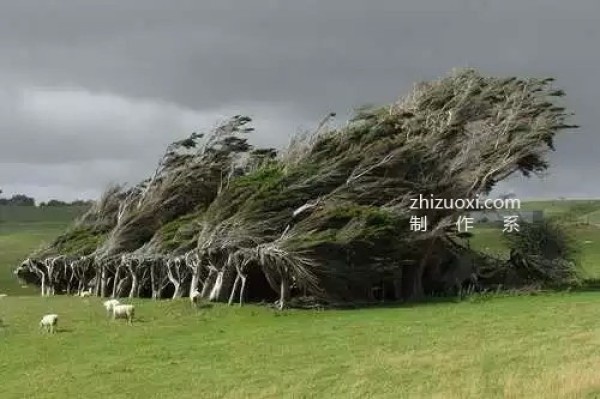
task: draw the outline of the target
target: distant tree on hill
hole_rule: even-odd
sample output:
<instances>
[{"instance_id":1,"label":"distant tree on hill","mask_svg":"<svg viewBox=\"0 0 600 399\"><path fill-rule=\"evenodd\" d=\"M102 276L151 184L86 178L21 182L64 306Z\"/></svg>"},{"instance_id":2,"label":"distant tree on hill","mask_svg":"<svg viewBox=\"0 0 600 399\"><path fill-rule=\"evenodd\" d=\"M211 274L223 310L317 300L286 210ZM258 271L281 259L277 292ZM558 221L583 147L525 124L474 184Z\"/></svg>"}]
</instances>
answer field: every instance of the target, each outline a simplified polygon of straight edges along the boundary
<instances>
[{"instance_id":1,"label":"distant tree on hill","mask_svg":"<svg viewBox=\"0 0 600 399\"><path fill-rule=\"evenodd\" d=\"M40 203L40 207L55 207L78 206L91 206L94 202L90 200L77 200L70 202L54 199L48 200L50 201Z\"/></svg>"},{"instance_id":2,"label":"distant tree on hill","mask_svg":"<svg viewBox=\"0 0 600 399\"><path fill-rule=\"evenodd\" d=\"M0 198L0 205L8 205L29 206L35 206L35 199L31 197L29 197L23 194L15 194L17 195L13 195L10 199L2 198Z\"/></svg>"},{"instance_id":3,"label":"distant tree on hill","mask_svg":"<svg viewBox=\"0 0 600 399\"><path fill-rule=\"evenodd\" d=\"M77 206L90 206L95 202L91 200L76 200L72 202L68 205Z\"/></svg>"},{"instance_id":4,"label":"distant tree on hill","mask_svg":"<svg viewBox=\"0 0 600 399\"><path fill-rule=\"evenodd\" d=\"M48 206L65 206L69 205L68 203L60 200L52 199L43 205Z\"/></svg>"}]
</instances>

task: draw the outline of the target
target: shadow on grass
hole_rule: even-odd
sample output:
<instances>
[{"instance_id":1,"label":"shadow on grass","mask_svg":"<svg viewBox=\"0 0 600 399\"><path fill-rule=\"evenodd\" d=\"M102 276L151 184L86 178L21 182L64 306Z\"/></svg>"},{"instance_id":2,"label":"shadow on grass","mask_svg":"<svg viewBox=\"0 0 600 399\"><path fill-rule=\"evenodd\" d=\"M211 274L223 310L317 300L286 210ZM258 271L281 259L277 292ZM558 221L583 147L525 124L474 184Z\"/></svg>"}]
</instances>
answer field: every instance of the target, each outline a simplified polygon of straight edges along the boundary
<instances>
[{"instance_id":1,"label":"shadow on grass","mask_svg":"<svg viewBox=\"0 0 600 399\"><path fill-rule=\"evenodd\" d=\"M421 300L403 301L366 302L340 303L330 304L323 306L323 310L350 310L373 309L396 308L409 308L429 306L443 304L447 304L464 302L467 298L462 298L458 296L448 296L444 297L428 297Z\"/></svg>"}]
</instances>

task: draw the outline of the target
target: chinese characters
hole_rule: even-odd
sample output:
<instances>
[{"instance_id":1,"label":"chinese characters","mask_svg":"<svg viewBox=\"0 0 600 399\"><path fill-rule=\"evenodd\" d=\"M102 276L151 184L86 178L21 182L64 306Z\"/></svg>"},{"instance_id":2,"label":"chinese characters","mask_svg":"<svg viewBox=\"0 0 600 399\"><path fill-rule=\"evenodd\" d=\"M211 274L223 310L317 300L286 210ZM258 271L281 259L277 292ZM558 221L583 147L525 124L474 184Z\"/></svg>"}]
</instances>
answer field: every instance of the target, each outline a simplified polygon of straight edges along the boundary
<instances>
[{"instance_id":1,"label":"chinese characters","mask_svg":"<svg viewBox=\"0 0 600 399\"><path fill-rule=\"evenodd\" d=\"M428 226L427 215L419 216L413 215L410 219L410 231L417 232L424 232L428 231ZM515 231L519 232L519 225L518 223L519 215L510 215L508 216L504 216L502 233L510 233ZM473 217L465 216L460 215L455 223L458 233L467 232L473 228L474 221L475 221Z\"/></svg>"}]
</instances>

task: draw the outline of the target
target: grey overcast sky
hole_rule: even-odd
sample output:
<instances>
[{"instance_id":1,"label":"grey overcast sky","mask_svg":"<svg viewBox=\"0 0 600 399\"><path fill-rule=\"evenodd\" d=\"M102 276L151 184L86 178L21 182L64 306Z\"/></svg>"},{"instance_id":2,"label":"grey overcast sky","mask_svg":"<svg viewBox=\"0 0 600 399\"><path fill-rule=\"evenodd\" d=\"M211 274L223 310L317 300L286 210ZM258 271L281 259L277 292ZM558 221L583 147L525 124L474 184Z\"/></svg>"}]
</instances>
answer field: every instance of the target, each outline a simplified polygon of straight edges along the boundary
<instances>
[{"instance_id":1,"label":"grey overcast sky","mask_svg":"<svg viewBox=\"0 0 600 399\"><path fill-rule=\"evenodd\" d=\"M552 167L545 179L514 179L500 186L501 191L513 191L521 198L600 197L600 185L596 184L600 138L595 132L598 110L600 51L600 2L596 0L300 0L188 0L89 1L73 0L0 0L0 187L8 194L22 192L41 200L95 198L109 182L135 182L149 174L166 144L191 132L210 128L221 119L239 112L253 116L258 133L255 143L282 146L296 130L313 128L324 115L333 110L345 119L354 107L367 103L388 103L407 93L415 82L440 77L455 67L477 67L487 74L556 77L558 86L567 91L567 105L576 113L581 129L564 133L557 141L557 152L551 156Z\"/></svg>"}]
</instances>

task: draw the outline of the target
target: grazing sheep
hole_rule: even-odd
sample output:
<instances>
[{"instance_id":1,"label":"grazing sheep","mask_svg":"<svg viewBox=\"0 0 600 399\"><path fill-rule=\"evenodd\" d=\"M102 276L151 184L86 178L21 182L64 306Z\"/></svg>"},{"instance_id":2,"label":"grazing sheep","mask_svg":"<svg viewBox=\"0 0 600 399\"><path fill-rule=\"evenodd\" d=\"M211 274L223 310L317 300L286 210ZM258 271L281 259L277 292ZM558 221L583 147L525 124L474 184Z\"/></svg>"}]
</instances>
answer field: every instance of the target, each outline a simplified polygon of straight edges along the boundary
<instances>
[{"instance_id":1,"label":"grazing sheep","mask_svg":"<svg viewBox=\"0 0 600 399\"><path fill-rule=\"evenodd\" d=\"M131 325L134 314L134 306L130 304L117 304L112 307L113 316L113 320L117 319L118 318L127 318L128 323Z\"/></svg>"},{"instance_id":2,"label":"grazing sheep","mask_svg":"<svg viewBox=\"0 0 600 399\"><path fill-rule=\"evenodd\" d=\"M110 315L111 312L113 307L116 305L120 304L120 302L119 301L115 299L111 299L104 302L103 305L106 309L108 314Z\"/></svg>"},{"instance_id":3,"label":"grazing sheep","mask_svg":"<svg viewBox=\"0 0 600 399\"><path fill-rule=\"evenodd\" d=\"M91 290L87 290L89 291L82 291L80 294L81 297L90 297L92 293Z\"/></svg>"},{"instance_id":4,"label":"grazing sheep","mask_svg":"<svg viewBox=\"0 0 600 399\"><path fill-rule=\"evenodd\" d=\"M53 333L55 332L55 328L57 324L58 320L58 315L56 314L48 314L44 316L43 317L39 324L40 329L44 328L47 332Z\"/></svg>"},{"instance_id":5,"label":"grazing sheep","mask_svg":"<svg viewBox=\"0 0 600 399\"><path fill-rule=\"evenodd\" d=\"M0 294L0 298L6 297L9 295L5 294Z\"/></svg>"},{"instance_id":6,"label":"grazing sheep","mask_svg":"<svg viewBox=\"0 0 600 399\"><path fill-rule=\"evenodd\" d=\"M192 304L196 304L199 299L200 299L201 295L201 294L198 290L194 290L190 296L190 300Z\"/></svg>"}]
</instances>

